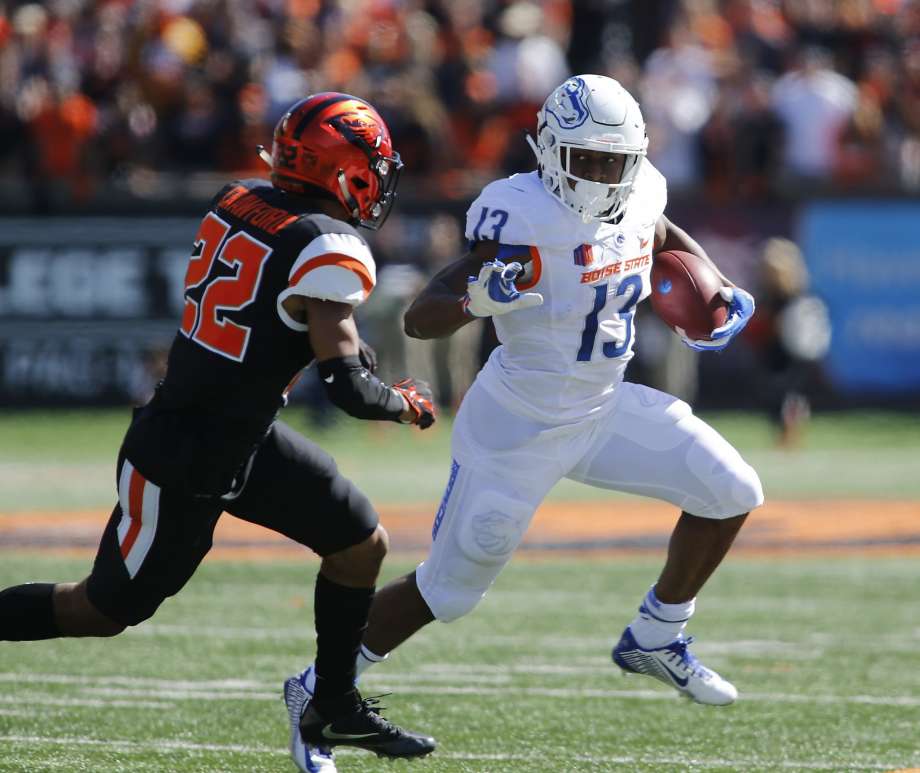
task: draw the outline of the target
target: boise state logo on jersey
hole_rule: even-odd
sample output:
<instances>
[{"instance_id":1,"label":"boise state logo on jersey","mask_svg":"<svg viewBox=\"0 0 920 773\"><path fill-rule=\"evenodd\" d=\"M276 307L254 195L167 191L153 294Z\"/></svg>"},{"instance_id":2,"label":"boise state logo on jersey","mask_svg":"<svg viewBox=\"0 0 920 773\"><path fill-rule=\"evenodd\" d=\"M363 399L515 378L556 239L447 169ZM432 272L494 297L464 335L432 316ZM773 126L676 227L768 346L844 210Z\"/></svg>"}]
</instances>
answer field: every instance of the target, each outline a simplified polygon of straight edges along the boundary
<instances>
[{"instance_id":1,"label":"boise state logo on jersey","mask_svg":"<svg viewBox=\"0 0 920 773\"><path fill-rule=\"evenodd\" d=\"M580 78L571 78L562 85L557 91L554 106L546 106L546 111L554 117L561 128L566 129L572 129L582 125L588 119L589 113L585 101L586 83Z\"/></svg>"}]
</instances>

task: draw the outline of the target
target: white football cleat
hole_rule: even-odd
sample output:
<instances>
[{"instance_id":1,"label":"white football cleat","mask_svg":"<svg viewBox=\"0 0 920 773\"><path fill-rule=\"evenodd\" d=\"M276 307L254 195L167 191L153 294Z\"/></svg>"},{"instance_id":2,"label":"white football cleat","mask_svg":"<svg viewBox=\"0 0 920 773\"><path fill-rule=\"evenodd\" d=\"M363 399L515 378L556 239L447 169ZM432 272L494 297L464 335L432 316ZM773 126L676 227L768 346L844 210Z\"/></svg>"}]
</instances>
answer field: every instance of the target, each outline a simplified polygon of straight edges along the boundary
<instances>
[{"instance_id":1,"label":"white football cleat","mask_svg":"<svg viewBox=\"0 0 920 773\"><path fill-rule=\"evenodd\" d=\"M689 650L689 645L694 639L681 636L669 644L659 648L646 649L639 646L628 626L612 652L613 661L626 672L649 675L676 689L683 695L701 704L714 705L725 705L733 703L738 697L737 689L715 672L703 666Z\"/></svg>"},{"instance_id":2,"label":"white football cleat","mask_svg":"<svg viewBox=\"0 0 920 773\"><path fill-rule=\"evenodd\" d=\"M337 773L332 750L327 747L306 744L301 737L300 726L300 719L306 705L312 697L315 681L312 664L305 671L286 680L284 684L283 696L289 715L291 730L289 748L294 763L302 773Z\"/></svg>"}]
</instances>

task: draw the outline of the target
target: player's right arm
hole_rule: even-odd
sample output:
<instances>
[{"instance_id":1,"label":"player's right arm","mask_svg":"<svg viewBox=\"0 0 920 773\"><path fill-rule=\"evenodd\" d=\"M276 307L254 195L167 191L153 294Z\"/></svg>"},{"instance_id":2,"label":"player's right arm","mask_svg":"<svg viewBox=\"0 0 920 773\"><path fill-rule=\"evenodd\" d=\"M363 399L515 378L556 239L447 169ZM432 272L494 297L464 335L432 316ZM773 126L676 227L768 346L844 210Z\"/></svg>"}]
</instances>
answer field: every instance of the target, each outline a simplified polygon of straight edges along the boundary
<instances>
[{"instance_id":1,"label":"player's right arm","mask_svg":"<svg viewBox=\"0 0 920 773\"><path fill-rule=\"evenodd\" d=\"M411 305L404 317L405 333L411 337L423 339L446 337L474 319L502 314L541 304L544 298L537 293L519 293L513 284L523 266L516 259L526 262L530 255L511 254L516 248L510 248L495 241L483 240L474 243L469 253L446 267L436 274Z\"/></svg>"},{"instance_id":2,"label":"player's right arm","mask_svg":"<svg viewBox=\"0 0 920 773\"><path fill-rule=\"evenodd\" d=\"M404 316L404 328L407 335L414 338L425 339L446 337L475 319L464 310L463 303L466 294L469 277L478 275L484 263L495 259L499 246L495 241L480 241L474 243L470 251L438 272L415 299Z\"/></svg>"}]
</instances>

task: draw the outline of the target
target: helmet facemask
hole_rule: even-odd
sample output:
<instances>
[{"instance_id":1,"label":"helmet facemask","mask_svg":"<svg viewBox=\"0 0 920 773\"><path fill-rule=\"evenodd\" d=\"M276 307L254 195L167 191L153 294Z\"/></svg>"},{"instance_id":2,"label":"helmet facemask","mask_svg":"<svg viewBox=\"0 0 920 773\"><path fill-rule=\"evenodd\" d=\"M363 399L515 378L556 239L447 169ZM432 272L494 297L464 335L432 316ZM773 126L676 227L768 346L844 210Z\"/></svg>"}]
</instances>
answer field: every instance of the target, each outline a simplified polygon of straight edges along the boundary
<instances>
[{"instance_id":1,"label":"helmet facemask","mask_svg":"<svg viewBox=\"0 0 920 773\"><path fill-rule=\"evenodd\" d=\"M389 155L381 152L383 138L379 134L374 137L366 136L364 132L356 131L346 119L334 118L330 122L349 142L362 150L367 157L370 176L354 175L349 180L344 170L339 170L337 180L343 203L360 225L371 230L378 230L386 220L394 203L399 176L403 165L400 155L394 150Z\"/></svg>"},{"instance_id":2,"label":"helmet facemask","mask_svg":"<svg viewBox=\"0 0 920 773\"><path fill-rule=\"evenodd\" d=\"M541 123L537 144L528 135L527 139L537 158L544 184L549 192L580 216L585 223L595 220L607 222L620 217L624 211L635 180L646 152L644 147L636 148L617 142L587 140L577 143L560 141L545 123ZM622 169L617 182L609 181L602 182L578 176L573 160L578 153L584 150L623 156Z\"/></svg>"}]
</instances>

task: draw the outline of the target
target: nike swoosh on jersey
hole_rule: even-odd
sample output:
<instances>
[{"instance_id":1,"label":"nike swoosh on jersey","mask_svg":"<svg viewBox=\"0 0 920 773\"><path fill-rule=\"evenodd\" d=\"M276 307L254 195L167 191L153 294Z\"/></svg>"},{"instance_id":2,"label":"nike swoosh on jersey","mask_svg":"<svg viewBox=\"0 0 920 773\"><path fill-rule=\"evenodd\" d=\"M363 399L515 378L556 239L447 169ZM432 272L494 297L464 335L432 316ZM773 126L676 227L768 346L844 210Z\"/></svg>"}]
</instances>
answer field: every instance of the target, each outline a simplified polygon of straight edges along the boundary
<instances>
[{"instance_id":1,"label":"nike swoosh on jersey","mask_svg":"<svg viewBox=\"0 0 920 773\"><path fill-rule=\"evenodd\" d=\"M323 727L321 732L324 737L330 740L354 740L373 737L378 734L376 733L357 734L339 733L331 729L331 723Z\"/></svg>"},{"instance_id":2,"label":"nike swoosh on jersey","mask_svg":"<svg viewBox=\"0 0 920 773\"><path fill-rule=\"evenodd\" d=\"M325 383L333 383L334 379L334 374L330 374L328 377L323 379Z\"/></svg>"}]
</instances>

